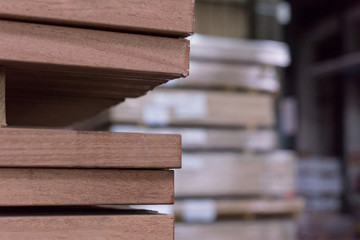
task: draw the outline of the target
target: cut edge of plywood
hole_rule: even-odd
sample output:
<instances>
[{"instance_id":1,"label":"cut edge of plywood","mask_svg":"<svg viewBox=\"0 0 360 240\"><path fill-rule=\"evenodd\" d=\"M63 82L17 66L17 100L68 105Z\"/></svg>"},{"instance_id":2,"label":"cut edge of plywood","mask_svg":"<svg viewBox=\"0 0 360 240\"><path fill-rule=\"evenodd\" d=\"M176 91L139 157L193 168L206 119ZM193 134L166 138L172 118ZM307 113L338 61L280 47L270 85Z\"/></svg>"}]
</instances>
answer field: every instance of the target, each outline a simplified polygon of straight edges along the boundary
<instances>
[{"instance_id":1,"label":"cut edge of plywood","mask_svg":"<svg viewBox=\"0 0 360 240\"><path fill-rule=\"evenodd\" d=\"M0 128L2 127L6 127L6 116L5 99L5 71L2 69L0 69Z\"/></svg>"}]
</instances>

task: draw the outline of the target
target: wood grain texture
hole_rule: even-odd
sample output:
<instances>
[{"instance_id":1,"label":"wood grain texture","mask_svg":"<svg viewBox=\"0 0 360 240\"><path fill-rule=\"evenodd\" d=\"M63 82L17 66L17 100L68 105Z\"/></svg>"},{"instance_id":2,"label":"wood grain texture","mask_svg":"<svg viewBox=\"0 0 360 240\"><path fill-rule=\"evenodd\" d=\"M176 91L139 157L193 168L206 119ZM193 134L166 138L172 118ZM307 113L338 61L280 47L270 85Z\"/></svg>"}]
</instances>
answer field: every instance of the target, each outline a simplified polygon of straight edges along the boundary
<instances>
[{"instance_id":1,"label":"wood grain texture","mask_svg":"<svg viewBox=\"0 0 360 240\"><path fill-rule=\"evenodd\" d=\"M72 1L62 0L47 0L30 2L25 0L12 1L0 0L0 18L5 19L46 23L64 25L82 26L86 27L107 29L121 31L128 31L155 34L171 35L176 36L187 36L193 33L194 17L194 2L191 0L177 1L179 0L160 0L154 3L144 0L137 1L115 0L96 1L76 0Z\"/></svg>"},{"instance_id":2,"label":"wood grain texture","mask_svg":"<svg viewBox=\"0 0 360 240\"><path fill-rule=\"evenodd\" d=\"M37 206L60 205L79 205L140 204L172 204L174 200L173 196L174 188L174 182L173 171L151 170L110 170L68 169L16 168L0 168L0 206Z\"/></svg>"},{"instance_id":3,"label":"wood grain texture","mask_svg":"<svg viewBox=\"0 0 360 240\"><path fill-rule=\"evenodd\" d=\"M169 80L188 75L189 65L189 44L187 40L181 39L150 36L54 26L6 21L0 21L0 64L6 72L7 82L6 88L7 96L6 102L7 106L8 124L12 126L65 126L77 121L90 117L122 101L128 97L138 97L157 86Z\"/></svg>"},{"instance_id":4,"label":"wood grain texture","mask_svg":"<svg viewBox=\"0 0 360 240\"><path fill-rule=\"evenodd\" d=\"M183 165L181 170L175 172L175 196L183 198L200 197L240 196L251 197L258 196L281 197L290 195L295 193L296 187L295 157L292 152L284 151L277 151L270 153L259 154L241 153L233 153L229 152L223 153L189 153L183 154Z\"/></svg>"},{"instance_id":5,"label":"wood grain texture","mask_svg":"<svg viewBox=\"0 0 360 240\"><path fill-rule=\"evenodd\" d=\"M81 168L137 168L160 169L181 168L181 135L159 134L123 133L95 132L83 132L59 130L19 129L8 128L6 129L0 129L0 167L53 167L72 168L76 167Z\"/></svg>"},{"instance_id":6,"label":"wood grain texture","mask_svg":"<svg viewBox=\"0 0 360 240\"><path fill-rule=\"evenodd\" d=\"M197 224L175 223L175 240L240 240L238 239L245 240L297 240L296 229L296 221L291 219L285 220L278 220L270 219L272 220L254 221L224 221L206 224Z\"/></svg>"},{"instance_id":7,"label":"wood grain texture","mask_svg":"<svg viewBox=\"0 0 360 240\"><path fill-rule=\"evenodd\" d=\"M141 126L127 125L115 124L106 129L112 132L128 132L168 134L181 134L182 142L182 150L215 150L246 151L248 150L253 151L267 151L274 150L277 146L277 136L274 130L268 129L255 130L237 129L206 128L171 128L169 127L153 128ZM90 130L95 130L96 129L87 129Z\"/></svg>"},{"instance_id":8,"label":"wood grain texture","mask_svg":"<svg viewBox=\"0 0 360 240\"><path fill-rule=\"evenodd\" d=\"M0 128L6 126L6 109L5 88L5 73L1 68L0 71Z\"/></svg>"},{"instance_id":9,"label":"wood grain texture","mask_svg":"<svg viewBox=\"0 0 360 240\"><path fill-rule=\"evenodd\" d=\"M136 99L129 99L124 103L116 106L110 109L108 119L103 121L114 123L138 123L146 125L155 125L196 126L208 126L217 127L221 126L236 127L269 127L274 126L275 122L274 107L274 100L272 96L262 94L227 92L168 89L159 89L150 93L143 97ZM153 115L149 118L149 113L161 111L161 114Z\"/></svg>"},{"instance_id":10,"label":"wood grain texture","mask_svg":"<svg viewBox=\"0 0 360 240\"><path fill-rule=\"evenodd\" d=\"M18 216L14 217L10 216L4 217L0 217L0 240L43 240L47 239L62 240L68 240L72 239L83 240L100 240L98 239L115 240L121 239L128 240L174 240L174 221L172 216L166 215L144 214L130 215L132 214L118 215L115 210L113 214L95 215L87 215L86 213L81 216L71 216L61 214L52 216L50 211L48 216Z\"/></svg>"}]
</instances>

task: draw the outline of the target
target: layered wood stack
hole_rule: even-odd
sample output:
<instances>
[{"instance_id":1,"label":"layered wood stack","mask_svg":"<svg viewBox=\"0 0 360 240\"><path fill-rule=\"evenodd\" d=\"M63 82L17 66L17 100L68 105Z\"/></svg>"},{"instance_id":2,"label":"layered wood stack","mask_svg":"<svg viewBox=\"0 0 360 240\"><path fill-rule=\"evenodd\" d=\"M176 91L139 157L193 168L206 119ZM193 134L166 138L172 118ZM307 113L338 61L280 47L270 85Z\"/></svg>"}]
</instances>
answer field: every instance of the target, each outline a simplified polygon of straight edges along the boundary
<instances>
[{"instance_id":1,"label":"layered wood stack","mask_svg":"<svg viewBox=\"0 0 360 240\"><path fill-rule=\"evenodd\" d=\"M0 240L71 239L173 239L174 217L156 212L130 209L127 205L151 204L172 204L174 200L174 173L171 169L181 167L181 139L179 135L96 132L81 132L65 130L35 129L22 127L63 127L96 114L130 97L138 97L157 86L171 79L188 76L189 42L183 38L193 33L193 1L163 1L156 4L146 1L73 1L49 0L33 2L0 0L0 127L0 189Z\"/></svg>"},{"instance_id":2,"label":"layered wood stack","mask_svg":"<svg viewBox=\"0 0 360 240\"><path fill-rule=\"evenodd\" d=\"M114 132L127 130L137 132L142 131L162 133L170 132L183 134L183 169L175 174L176 183L175 188L176 203L174 212L179 223L175 236L178 240L187 239L259 239L269 233L258 230L274 227L274 239L295 239L295 226L294 217L303 206L303 202L293 197L295 190L295 157L291 152L276 151L277 139L274 128L276 123L275 112L275 98L280 86L276 66L287 66L289 58L286 46L280 43L263 41L243 41L201 36L191 38L191 75L185 80L168 82L161 90L150 93L140 99L131 99L78 126L99 129L107 129ZM271 220L256 221L256 218L270 217ZM276 224L271 223L274 219L279 220ZM255 221L243 221L250 218Z\"/></svg>"}]
</instances>

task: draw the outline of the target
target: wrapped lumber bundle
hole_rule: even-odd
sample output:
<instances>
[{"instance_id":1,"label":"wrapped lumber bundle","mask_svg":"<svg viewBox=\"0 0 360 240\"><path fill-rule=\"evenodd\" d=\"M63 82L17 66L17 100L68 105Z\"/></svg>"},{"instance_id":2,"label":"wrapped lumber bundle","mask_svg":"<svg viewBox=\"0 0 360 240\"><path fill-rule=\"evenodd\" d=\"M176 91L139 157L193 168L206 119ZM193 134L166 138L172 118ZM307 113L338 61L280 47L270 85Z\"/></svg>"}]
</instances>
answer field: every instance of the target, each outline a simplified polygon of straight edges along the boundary
<instances>
[{"instance_id":1,"label":"wrapped lumber bundle","mask_svg":"<svg viewBox=\"0 0 360 240\"><path fill-rule=\"evenodd\" d=\"M242 151L249 150L259 152L266 152L276 148L277 137L275 131L271 129L248 130L244 129L230 129L214 128L206 129L199 127L187 128L189 127L157 127L151 128L138 125L129 125L115 124L110 126L104 126L104 128L112 132L133 132L156 133L167 133L180 134L182 137L182 149L186 151L204 150L214 150L221 151L226 150L235 151Z\"/></svg>"},{"instance_id":2,"label":"wrapped lumber bundle","mask_svg":"<svg viewBox=\"0 0 360 240\"><path fill-rule=\"evenodd\" d=\"M76 131L50 128L63 128L76 122L93 116L129 98L140 97L157 86L170 80L187 77L189 67L189 41L184 38L193 33L194 2L190 0L182 1L161 1L156 4L148 1L92 1L78 0L74 1L50 0L32 2L0 0L0 201L0 240L74 239L83 240L102 239L113 240L118 239L135 240L139 239L174 240L174 217L153 211L131 209L129 205L174 204L174 169L181 168L181 136L174 134L123 133Z\"/></svg>"},{"instance_id":3,"label":"wrapped lumber bundle","mask_svg":"<svg viewBox=\"0 0 360 240\"><path fill-rule=\"evenodd\" d=\"M245 240L261 240L265 239L270 240L296 240L295 220L268 220L244 221L234 220L232 221L222 221L206 224L201 223L195 224L180 223L176 225L175 232L175 239L178 240L228 240L236 240L240 239Z\"/></svg>"},{"instance_id":4,"label":"wrapped lumber bundle","mask_svg":"<svg viewBox=\"0 0 360 240\"><path fill-rule=\"evenodd\" d=\"M295 157L291 152L280 151L272 153L256 154L228 153L183 153L183 169L175 173L176 183L175 189L176 197L186 198L184 197L206 197L229 196L258 196L281 197L291 195L295 193L296 165Z\"/></svg>"}]
</instances>

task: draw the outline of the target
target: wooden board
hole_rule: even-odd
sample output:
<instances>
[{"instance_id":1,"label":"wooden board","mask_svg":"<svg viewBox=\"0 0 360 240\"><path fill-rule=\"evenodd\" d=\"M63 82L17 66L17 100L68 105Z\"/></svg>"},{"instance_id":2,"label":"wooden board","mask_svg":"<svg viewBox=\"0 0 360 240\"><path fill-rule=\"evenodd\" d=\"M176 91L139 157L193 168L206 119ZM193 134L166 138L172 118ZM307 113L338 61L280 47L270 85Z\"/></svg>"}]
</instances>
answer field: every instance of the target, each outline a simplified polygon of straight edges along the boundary
<instances>
[{"instance_id":1,"label":"wooden board","mask_svg":"<svg viewBox=\"0 0 360 240\"><path fill-rule=\"evenodd\" d=\"M188 75L189 45L188 40L170 38L82 29L5 21L0 21L0 66L4 68L6 74L7 114L8 125L43 126L63 126L89 117L96 114L105 109L122 101L127 97L139 97L156 86L169 80Z\"/></svg>"},{"instance_id":2,"label":"wooden board","mask_svg":"<svg viewBox=\"0 0 360 240\"><path fill-rule=\"evenodd\" d=\"M246 219L253 218L262 219L265 217L293 217L303 211L305 203L302 199L221 199L217 200L207 199L188 199L186 200L177 200L174 207L174 210L177 221L190 222L210 222L222 219ZM210 212L214 214L209 214Z\"/></svg>"},{"instance_id":3,"label":"wooden board","mask_svg":"<svg viewBox=\"0 0 360 240\"><path fill-rule=\"evenodd\" d=\"M89 209L84 208L78 209L74 208L70 209L65 208L55 209L42 209L37 208L32 210L22 209L23 213L15 216L8 215L5 213L15 209L3 210L0 214L0 240L36 240L43 239L68 240L72 239L85 240L105 239L110 240L124 239L129 240L139 239L162 240L174 240L174 221L172 216L168 215L164 215L143 213L137 213L131 210L121 211L114 209L104 209L94 213L94 209Z\"/></svg>"},{"instance_id":4,"label":"wooden board","mask_svg":"<svg viewBox=\"0 0 360 240\"><path fill-rule=\"evenodd\" d=\"M168 134L181 134L182 142L182 149L186 151L189 150L214 150L247 151L267 151L274 150L277 146L277 136L274 130L268 129L255 130L239 129L204 128L171 128L167 127L155 128L127 125L115 124L106 129L112 132L128 132Z\"/></svg>"},{"instance_id":5,"label":"wooden board","mask_svg":"<svg viewBox=\"0 0 360 240\"><path fill-rule=\"evenodd\" d=\"M0 18L5 19L52 24L105 29L119 31L125 31L178 36L187 36L193 33L194 17L194 2L191 0L180 1L174 0L165 0L157 1L156 4L145 0L135 1L115 0L95 1L77 0L73 1L59 0L47 0L31 2L24 0L12 1L0 0Z\"/></svg>"},{"instance_id":6,"label":"wooden board","mask_svg":"<svg viewBox=\"0 0 360 240\"><path fill-rule=\"evenodd\" d=\"M175 172L175 196L180 198L203 197L225 197L229 196L233 197L237 196L242 197L253 197L258 196L281 197L295 194L295 182L296 178L295 161L295 157L292 152L282 151L276 151L272 153L255 154L245 153L204 153L191 153L183 154L182 169Z\"/></svg>"},{"instance_id":7,"label":"wooden board","mask_svg":"<svg viewBox=\"0 0 360 240\"><path fill-rule=\"evenodd\" d=\"M6 126L6 116L5 99L5 73L1 68L0 71L0 128Z\"/></svg>"},{"instance_id":8,"label":"wooden board","mask_svg":"<svg viewBox=\"0 0 360 240\"><path fill-rule=\"evenodd\" d=\"M181 136L177 135L163 134L119 133L99 132L83 132L59 130L21 129L5 128L7 129L0 129L0 167L51 167L72 168L76 167L81 168L137 168L160 169L181 168Z\"/></svg>"},{"instance_id":9,"label":"wooden board","mask_svg":"<svg viewBox=\"0 0 360 240\"><path fill-rule=\"evenodd\" d=\"M22 168L0 168L0 206L37 206L60 205L98 205L121 204L172 204L174 200L173 196L174 188L173 190L174 182L173 171L153 170L116 170L66 169L23 168Z\"/></svg>"},{"instance_id":10,"label":"wooden board","mask_svg":"<svg viewBox=\"0 0 360 240\"><path fill-rule=\"evenodd\" d=\"M273 97L265 94L251 93L236 93L209 91L197 91L169 89L159 89L144 96L138 99L129 99L125 102L112 108L106 113L93 120L99 124L132 123L142 124L150 126L164 126L168 125L181 126L244 127L256 128L259 127L271 127L275 125L274 102Z\"/></svg>"},{"instance_id":11,"label":"wooden board","mask_svg":"<svg viewBox=\"0 0 360 240\"><path fill-rule=\"evenodd\" d=\"M296 231L296 225L294 220L278 220L270 219L272 220L254 221L225 221L208 224L195 224L175 223L175 240L240 240L238 239L245 240L297 240Z\"/></svg>"},{"instance_id":12,"label":"wooden board","mask_svg":"<svg viewBox=\"0 0 360 240\"><path fill-rule=\"evenodd\" d=\"M264 91L272 93L278 93L280 90L280 84L278 75L276 71L275 67L266 65L233 63L198 61L194 60L190 62L190 74L187 78L168 82L165 87L190 88L206 89L247 90Z\"/></svg>"}]
</instances>

